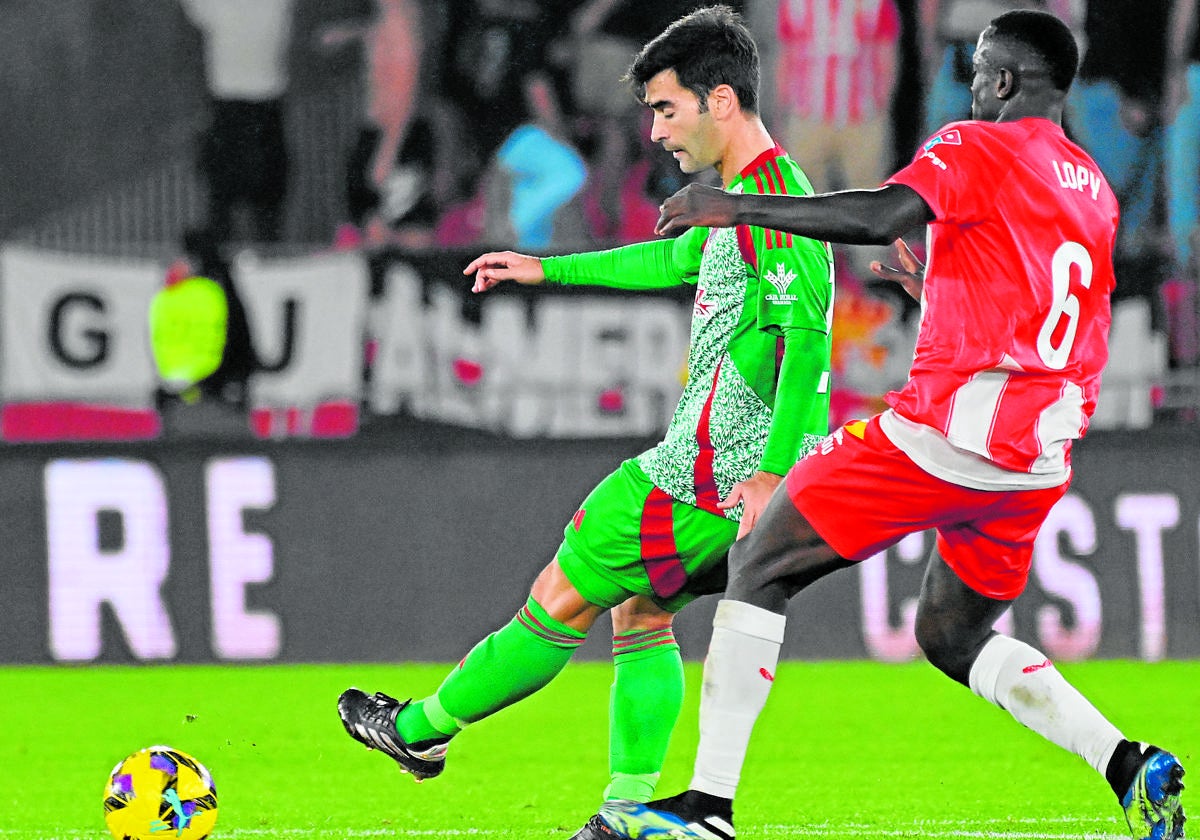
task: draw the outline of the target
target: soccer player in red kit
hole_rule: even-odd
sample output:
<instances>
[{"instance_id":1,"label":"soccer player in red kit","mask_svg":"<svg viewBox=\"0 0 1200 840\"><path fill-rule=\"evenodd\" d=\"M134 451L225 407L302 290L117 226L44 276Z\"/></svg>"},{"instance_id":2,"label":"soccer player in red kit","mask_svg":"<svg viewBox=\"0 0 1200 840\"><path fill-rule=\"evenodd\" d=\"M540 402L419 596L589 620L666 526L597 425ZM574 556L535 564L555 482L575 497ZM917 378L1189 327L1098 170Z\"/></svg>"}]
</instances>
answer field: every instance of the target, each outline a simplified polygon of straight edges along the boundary
<instances>
[{"instance_id":1,"label":"soccer player in red kit","mask_svg":"<svg viewBox=\"0 0 1200 840\"><path fill-rule=\"evenodd\" d=\"M1173 840L1183 837L1182 766L1174 754L1127 739L1032 646L996 632L992 626L1026 585L1036 533L1071 481L1070 444L1086 432L1107 358L1113 247L1118 218L1117 202L1094 161L1063 134L1060 116L1079 59L1076 43L1064 23L1044 12L1014 11L995 18L980 37L974 57L972 120L950 124L927 141L912 162L879 188L801 197L730 194L692 185L664 202L659 230L749 224L837 242L880 245L927 224L927 266L899 242L902 270L873 265L878 275L896 278L922 303L921 327L908 383L888 396L889 411L841 427L793 467L754 528L730 553L728 587L718 607L704 673L698 754L689 791L647 804L609 802L599 814L614 837L733 838L732 804L753 725L769 694L779 654L788 599L824 575L853 565L913 532L936 529L936 548L927 565L916 620L916 638L931 664L1054 743L1078 755L1107 779L1123 809L1134 837Z\"/></svg>"}]
</instances>

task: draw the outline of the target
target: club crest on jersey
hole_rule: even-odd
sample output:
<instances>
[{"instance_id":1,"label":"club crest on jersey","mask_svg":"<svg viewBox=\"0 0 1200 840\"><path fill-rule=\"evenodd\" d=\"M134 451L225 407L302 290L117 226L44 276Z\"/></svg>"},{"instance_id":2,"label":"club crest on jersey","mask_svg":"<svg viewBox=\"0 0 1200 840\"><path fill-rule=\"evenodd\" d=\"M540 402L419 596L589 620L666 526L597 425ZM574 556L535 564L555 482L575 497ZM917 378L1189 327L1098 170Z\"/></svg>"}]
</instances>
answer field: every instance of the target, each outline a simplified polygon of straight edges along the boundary
<instances>
[{"instance_id":1,"label":"club crest on jersey","mask_svg":"<svg viewBox=\"0 0 1200 840\"><path fill-rule=\"evenodd\" d=\"M694 300L693 317L707 319L711 317L715 308L715 303L706 299L706 291L703 287L697 286Z\"/></svg>"},{"instance_id":2,"label":"club crest on jersey","mask_svg":"<svg viewBox=\"0 0 1200 840\"><path fill-rule=\"evenodd\" d=\"M773 270L765 271L764 278L777 290L777 294L769 293L764 297L768 301L775 304L785 304L792 303L798 300L798 295L788 294L787 290L796 278L796 274L782 264L776 264Z\"/></svg>"}]
</instances>

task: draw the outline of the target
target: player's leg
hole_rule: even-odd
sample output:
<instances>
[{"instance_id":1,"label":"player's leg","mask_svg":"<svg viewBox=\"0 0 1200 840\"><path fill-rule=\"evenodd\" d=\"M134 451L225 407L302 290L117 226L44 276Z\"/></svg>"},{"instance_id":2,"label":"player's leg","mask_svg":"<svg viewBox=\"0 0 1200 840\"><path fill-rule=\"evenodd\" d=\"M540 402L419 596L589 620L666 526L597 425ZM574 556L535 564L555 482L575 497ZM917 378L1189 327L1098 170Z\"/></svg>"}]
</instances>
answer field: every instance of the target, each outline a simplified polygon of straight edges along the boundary
<instances>
[{"instance_id":1,"label":"player's leg","mask_svg":"<svg viewBox=\"0 0 1200 840\"><path fill-rule=\"evenodd\" d=\"M851 423L828 436L816 449L794 466L749 535L731 548L727 592L718 607L704 672L700 717L700 740L691 788L678 796L650 802L647 806L614 807L602 812L617 837L639 838L673 830L675 837L732 838L732 805L752 728L772 686L785 626L784 608L791 597L821 577L874 554L910 532L926 529L944 511L944 498L955 488L924 473L889 441L876 420Z\"/></svg>"},{"instance_id":2,"label":"player's leg","mask_svg":"<svg viewBox=\"0 0 1200 840\"><path fill-rule=\"evenodd\" d=\"M684 675L680 651L672 630L673 614L644 596L637 596L612 609L614 677L610 695L609 738L610 782L604 793L604 800L622 799L646 802L653 796L664 761L671 734L680 712L684 695Z\"/></svg>"},{"instance_id":3,"label":"player's leg","mask_svg":"<svg viewBox=\"0 0 1200 840\"><path fill-rule=\"evenodd\" d=\"M566 560L567 571L584 591L594 591L587 572L602 569L605 576L640 594L612 608L614 672L610 709L610 783L605 792L605 801L644 802L653 795L683 698L683 667L671 628L673 614L697 596L724 590L727 551L737 535L737 521L673 500L658 490L639 471L631 469L620 483L630 490L622 504L626 515L611 510L597 520L594 514L605 510L588 499L578 533L569 540L575 549ZM597 813L571 840L603 840L613 834ZM615 526L620 523L623 537L614 532L602 543L591 538L589 528ZM603 591L592 595L603 600Z\"/></svg>"},{"instance_id":4,"label":"player's leg","mask_svg":"<svg viewBox=\"0 0 1200 840\"><path fill-rule=\"evenodd\" d=\"M772 686L785 624L783 612L789 597L824 575L847 565L817 534L784 491L775 493L752 531L730 549L728 586L714 618L713 633L705 661L700 713L700 741L689 791L642 806L629 802L606 802L599 815L615 837L636 838L674 831L666 836L722 838L734 837L732 804L752 730Z\"/></svg>"},{"instance_id":5,"label":"player's leg","mask_svg":"<svg viewBox=\"0 0 1200 840\"><path fill-rule=\"evenodd\" d=\"M1028 644L995 632L992 627L1023 587L1029 561L1023 559L1001 565L1020 570L1016 583L1007 584L985 572L988 559L1014 549L1013 541L989 542L989 523L977 531L973 522L969 537L963 532L941 532L923 582L916 622L917 641L933 665L989 702L1009 712L1020 723L1079 756L1105 777L1124 808L1134 837L1154 836L1158 840L1182 836L1183 816L1178 797L1183 770L1175 757L1152 746L1132 743L1069 683L1044 654ZM942 551L952 553L961 575L942 558ZM1026 530L1029 551L1036 531L1019 524L1017 531Z\"/></svg>"},{"instance_id":6,"label":"player's leg","mask_svg":"<svg viewBox=\"0 0 1200 840\"><path fill-rule=\"evenodd\" d=\"M786 491L775 493L753 530L730 550L728 586L714 616L712 636L705 661L701 706L701 733L688 796L707 817L719 816L732 822L732 806L752 730L772 688L785 628L785 609L789 599L815 581L851 564L830 547L800 512Z\"/></svg>"},{"instance_id":7,"label":"player's leg","mask_svg":"<svg viewBox=\"0 0 1200 840\"><path fill-rule=\"evenodd\" d=\"M372 696L352 687L342 694L337 705L347 733L369 747L380 749L396 760L404 772L411 772L419 780L438 775L444 767L447 742L467 724L481 720L541 689L559 673L585 639L587 631L604 609L588 602L575 589L555 559L538 575L526 604L508 624L481 640L447 676L434 694L416 702L400 702L380 692Z\"/></svg>"}]
</instances>

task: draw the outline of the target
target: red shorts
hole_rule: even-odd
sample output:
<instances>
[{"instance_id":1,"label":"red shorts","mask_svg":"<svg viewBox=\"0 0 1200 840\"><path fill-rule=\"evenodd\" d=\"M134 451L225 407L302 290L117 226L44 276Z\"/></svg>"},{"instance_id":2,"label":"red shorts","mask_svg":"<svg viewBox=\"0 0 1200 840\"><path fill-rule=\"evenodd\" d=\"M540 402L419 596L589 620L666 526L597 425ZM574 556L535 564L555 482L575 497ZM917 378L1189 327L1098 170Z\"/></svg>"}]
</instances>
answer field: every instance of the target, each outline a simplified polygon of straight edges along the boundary
<instances>
[{"instance_id":1,"label":"red shorts","mask_svg":"<svg viewBox=\"0 0 1200 840\"><path fill-rule=\"evenodd\" d=\"M1025 590L1035 538L1049 511L1065 493L1070 481L1056 487L1036 490L982 491L950 483L926 473L891 443L874 417L868 424L858 420L837 430L791 469L786 478L787 492L798 510L837 554L851 561L861 561L890 546L909 533L935 528L939 554L967 586L984 596L1000 600L1011 600Z\"/></svg>"}]
</instances>

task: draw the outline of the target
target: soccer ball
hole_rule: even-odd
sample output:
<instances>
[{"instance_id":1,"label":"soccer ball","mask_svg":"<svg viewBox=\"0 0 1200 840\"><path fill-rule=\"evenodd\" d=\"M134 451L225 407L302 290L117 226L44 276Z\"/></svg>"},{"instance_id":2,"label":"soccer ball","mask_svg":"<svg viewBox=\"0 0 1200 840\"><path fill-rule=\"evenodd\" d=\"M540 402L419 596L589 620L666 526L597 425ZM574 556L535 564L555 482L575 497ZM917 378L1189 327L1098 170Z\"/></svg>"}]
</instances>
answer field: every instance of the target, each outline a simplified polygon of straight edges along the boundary
<instances>
[{"instance_id":1,"label":"soccer ball","mask_svg":"<svg viewBox=\"0 0 1200 840\"><path fill-rule=\"evenodd\" d=\"M210 772L190 755L167 746L152 746L134 753L118 763L111 773L105 791L103 804L107 826L116 840L147 840L168 837L178 840L202 840L210 835L217 817L216 791Z\"/></svg>"}]
</instances>

